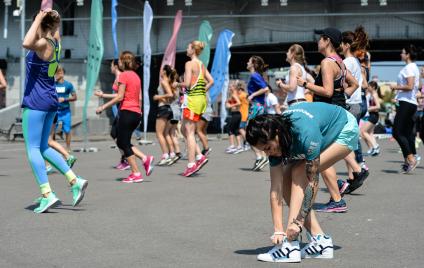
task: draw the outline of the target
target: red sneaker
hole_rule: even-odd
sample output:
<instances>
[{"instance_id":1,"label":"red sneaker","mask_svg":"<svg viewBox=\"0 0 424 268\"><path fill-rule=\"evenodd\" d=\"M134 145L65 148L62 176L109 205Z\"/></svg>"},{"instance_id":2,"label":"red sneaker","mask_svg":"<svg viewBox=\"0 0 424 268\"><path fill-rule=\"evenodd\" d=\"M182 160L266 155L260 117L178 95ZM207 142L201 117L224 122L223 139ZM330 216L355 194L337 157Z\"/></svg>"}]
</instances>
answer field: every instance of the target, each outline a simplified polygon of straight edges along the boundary
<instances>
[{"instance_id":1,"label":"red sneaker","mask_svg":"<svg viewBox=\"0 0 424 268\"><path fill-rule=\"evenodd\" d=\"M134 175L136 174L131 173L128 177L122 180L122 182L127 183L138 183L143 181L143 179L141 173L138 175Z\"/></svg>"},{"instance_id":2,"label":"red sneaker","mask_svg":"<svg viewBox=\"0 0 424 268\"><path fill-rule=\"evenodd\" d=\"M202 155L201 159L197 160L196 162L197 170L195 171L199 171L208 161L208 158L207 160L206 156Z\"/></svg>"},{"instance_id":3,"label":"red sneaker","mask_svg":"<svg viewBox=\"0 0 424 268\"><path fill-rule=\"evenodd\" d=\"M152 156L148 156L147 155L146 160L143 164L146 172L147 177L148 175L149 177L152 172L153 170L153 164L152 166L154 159L154 157Z\"/></svg>"},{"instance_id":4,"label":"red sneaker","mask_svg":"<svg viewBox=\"0 0 424 268\"><path fill-rule=\"evenodd\" d=\"M199 170L198 169L198 168L196 163L195 165L190 168L188 166L182 175L186 177L190 177L192 175Z\"/></svg>"}]
</instances>

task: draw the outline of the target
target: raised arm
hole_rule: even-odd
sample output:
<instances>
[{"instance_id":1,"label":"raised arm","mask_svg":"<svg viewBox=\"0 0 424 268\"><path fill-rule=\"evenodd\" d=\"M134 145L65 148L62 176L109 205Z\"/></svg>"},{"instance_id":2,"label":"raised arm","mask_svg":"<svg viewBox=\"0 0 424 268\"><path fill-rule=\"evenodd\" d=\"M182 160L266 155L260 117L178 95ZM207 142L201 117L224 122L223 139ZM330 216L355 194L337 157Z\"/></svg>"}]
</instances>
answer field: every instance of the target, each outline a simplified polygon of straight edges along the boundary
<instances>
[{"instance_id":1,"label":"raised arm","mask_svg":"<svg viewBox=\"0 0 424 268\"><path fill-rule=\"evenodd\" d=\"M38 52L39 52L43 51L46 47L48 42L44 39L40 39L38 33L38 29L40 26L43 19L47 14L47 12L45 11L40 11L35 18L30 28L27 32L24 38L22 45L24 48Z\"/></svg>"}]
</instances>

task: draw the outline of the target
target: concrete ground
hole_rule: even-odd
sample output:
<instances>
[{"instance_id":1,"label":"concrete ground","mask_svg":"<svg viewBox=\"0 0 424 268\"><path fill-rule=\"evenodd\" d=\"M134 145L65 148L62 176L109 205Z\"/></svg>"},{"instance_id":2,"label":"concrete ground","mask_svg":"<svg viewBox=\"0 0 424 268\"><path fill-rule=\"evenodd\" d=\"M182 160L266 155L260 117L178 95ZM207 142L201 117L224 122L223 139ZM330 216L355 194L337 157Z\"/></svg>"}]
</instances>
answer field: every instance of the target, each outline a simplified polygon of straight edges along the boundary
<instances>
[{"instance_id":1,"label":"concrete ground","mask_svg":"<svg viewBox=\"0 0 424 268\"><path fill-rule=\"evenodd\" d=\"M381 157L367 158L371 174L364 186L352 195L345 196L350 211L343 214L319 214L319 219L325 231L333 237L336 249L334 260L305 260L298 264L271 264L256 261L256 255L268 250L271 246L269 238L273 231L268 196L270 183L268 170L261 172L248 171L253 163L253 155L249 151L235 156L223 153L228 141L211 141L212 152L208 163L197 176L188 179L177 174L183 171L186 161L182 161L171 167L155 167L153 174L140 184L125 184L118 181L130 173L116 170L111 167L120 159L116 149L110 149L110 141L92 142L88 146L100 148L98 153L75 153L78 158L74 171L90 181L85 199L77 208L71 207L71 196L63 176L57 173L50 176L51 185L64 204L41 215L34 214L32 201L39 193L25 155L23 143L0 143L0 267L423 267L424 233L421 229L424 221L424 186L423 165L419 166L412 175L399 174L402 157L395 142L381 140L382 152ZM144 151L159 158L159 145L139 146ZM316 203L328 202L329 196L322 184ZM346 177L344 164L340 162L337 166L341 177ZM81 147L80 142L73 147Z\"/></svg>"}]
</instances>

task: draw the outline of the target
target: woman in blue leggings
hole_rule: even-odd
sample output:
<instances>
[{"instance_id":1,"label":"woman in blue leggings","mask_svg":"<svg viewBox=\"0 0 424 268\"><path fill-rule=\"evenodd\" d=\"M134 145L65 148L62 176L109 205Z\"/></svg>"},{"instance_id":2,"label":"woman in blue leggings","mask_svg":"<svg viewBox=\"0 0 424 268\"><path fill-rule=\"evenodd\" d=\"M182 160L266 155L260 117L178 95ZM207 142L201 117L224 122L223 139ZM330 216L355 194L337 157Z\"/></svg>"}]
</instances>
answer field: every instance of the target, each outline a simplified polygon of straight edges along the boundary
<instances>
[{"instance_id":1,"label":"woman in blue leggings","mask_svg":"<svg viewBox=\"0 0 424 268\"><path fill-rule=\"evenodd\" d=\"M26 78L25 91L22 103L23 113L23 131L27 156L34 175L41 191L42 197L38 199L39 205L33 212L41 213L46 211L60 201L51 189L48 179L44 160L46 160L63 174L71 185L73 196L73 206L78 205L84 197L84 193L88 183L87 181L75 175L60 154L48 146L48 140L51 127L58 108L58 100L54 83L54 77L58 64L60 56L60 38L59 34L60 16L56 10L41 10L35 18L23 41L23 47L30 50L26 57Z\"/></svg>"}]
</instances>

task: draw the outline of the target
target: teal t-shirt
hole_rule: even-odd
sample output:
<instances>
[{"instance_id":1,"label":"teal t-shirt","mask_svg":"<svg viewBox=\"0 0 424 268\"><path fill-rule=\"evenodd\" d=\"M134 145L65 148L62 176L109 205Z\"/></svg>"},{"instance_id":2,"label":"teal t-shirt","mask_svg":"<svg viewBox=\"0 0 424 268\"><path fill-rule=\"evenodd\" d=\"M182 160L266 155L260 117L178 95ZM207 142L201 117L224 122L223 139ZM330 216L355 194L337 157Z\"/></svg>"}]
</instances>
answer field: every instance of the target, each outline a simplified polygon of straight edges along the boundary
<instances>
[{"instance_id":1,"label":"teal t-shirt","mask_svg":"<svg viewBox=\"0 0 424 268\"><path fill-rule=\"evenodd\" d=\"M69 82L65 80L63 83L61 83L55 82L56 93L57 93L58 98L62 97L63 98L69 98L69 95L75 92L73 85ZM70 106L69 101L65 101L61 103L59 103L59 108L57 109L62 110L69 109Z\"/></svg>"},{"instance_id":2,"label":"teal t-shirt","mask_svg":"<svg viewBox=\"0 0 424 268\"><path fill-rule=\"evenodd\" d=\"M291 105L283 114L289 117L292 122L292 126L291 130L293 139L290 156L290 160L303 160L301 159L311 160L316 159L320 154L323 151L333 143L335 142L338 136L348 121L347 115L345 110L339 106L318 102L314 103L302 102ZM281 157L270 157L270 165L274 166L279 164L283 161Z\"/></svg>"}]
</instances>

